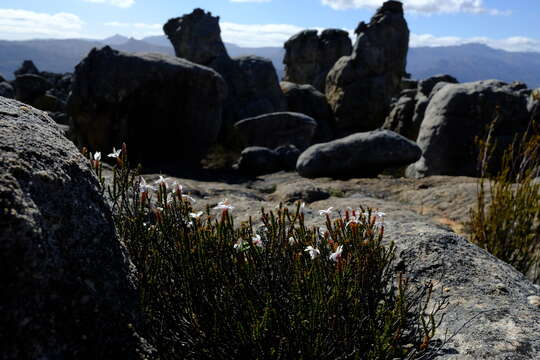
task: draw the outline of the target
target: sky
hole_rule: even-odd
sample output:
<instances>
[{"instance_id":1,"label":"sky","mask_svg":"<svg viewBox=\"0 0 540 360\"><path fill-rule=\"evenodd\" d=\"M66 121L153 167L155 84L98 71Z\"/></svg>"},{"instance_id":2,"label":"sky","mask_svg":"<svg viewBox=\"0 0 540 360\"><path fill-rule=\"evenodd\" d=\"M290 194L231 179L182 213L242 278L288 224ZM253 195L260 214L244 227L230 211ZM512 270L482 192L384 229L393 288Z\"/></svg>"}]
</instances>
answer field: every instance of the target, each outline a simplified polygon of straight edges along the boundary
<instances>
[{"instance_id":1,"label":"sky","mask_svg":"<svg viewBox=\"0 0 540 360\"><path fill-rule=\"evenodd\" d=\"M149 36L163 34L162 26L169 18L181 16L199 7L219 16L223 41L246 47L280 46L291 36L304 29L340 28L352 32L360 21L368 21L383 1L379 0L46 0L0 0L0 40L21 40L41 38L80 38L103 39L116 33L139 39ZM407 22L411 32L410 46L444 46L475 42L510 51L540 51L540 28L537 24L540 17L540 0L403 0Z\"/></svg>"}]
</instances>

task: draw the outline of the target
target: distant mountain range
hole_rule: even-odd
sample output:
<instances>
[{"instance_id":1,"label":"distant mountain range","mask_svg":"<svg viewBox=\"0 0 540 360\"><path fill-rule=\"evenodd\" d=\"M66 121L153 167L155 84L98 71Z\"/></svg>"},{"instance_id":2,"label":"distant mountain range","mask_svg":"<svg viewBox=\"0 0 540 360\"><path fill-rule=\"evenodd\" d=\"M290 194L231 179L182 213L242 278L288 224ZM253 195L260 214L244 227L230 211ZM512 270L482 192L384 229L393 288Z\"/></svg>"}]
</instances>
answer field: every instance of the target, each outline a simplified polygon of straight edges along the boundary
<instances>
[{"instance_id":1,"label":"distant mountain range","mask_svg":"<svg viewBox=\"0 0 540 360\"><path fill-rule=\"evenodd\" d=\"M532 88L540 87L540 53L528 52L510 52L494 49L481 44L468 44L459 46L437 47L419 47L409 49L407 70L415 79L423 79L433 75L445 73L454 76L461 82L489 79L497 79L508 82L522 81ZM153 36L138 40L120 35L116 35L103 40L70 39L52 40L0 41L0 74L9 79L13 78L13 71L19 67L23 60L31 59L40 70L55 72L71 72L80 61L92 48L107 45L119 50L130 52L155 52L174 55L174 51L166 36ZM231 57L246 55L257 55L271 59L281 79L284 74L284 66L282 62L285 50L280 47L247 48L225 43Z\"/></svg>"}]
</instances>

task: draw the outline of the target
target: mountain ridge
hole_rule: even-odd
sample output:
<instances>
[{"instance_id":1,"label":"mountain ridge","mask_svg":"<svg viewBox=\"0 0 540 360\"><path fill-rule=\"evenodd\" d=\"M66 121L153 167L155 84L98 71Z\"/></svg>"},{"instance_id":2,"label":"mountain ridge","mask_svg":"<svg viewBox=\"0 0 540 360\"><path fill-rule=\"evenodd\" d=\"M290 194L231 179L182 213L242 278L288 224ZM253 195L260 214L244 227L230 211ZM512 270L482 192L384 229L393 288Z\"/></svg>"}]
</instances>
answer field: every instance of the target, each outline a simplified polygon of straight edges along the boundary
<instances>
[{"instance_id":1,"label":"mountain ridge","mask_svg":"<svg viewBox=\"0 0 540 360\"><path fill-rule=\"evenodd\" d=\"M446 73L456 77L460 82L464 82L496 78L505 82L520 81L532 88L540 87L540 54L531 52L510 52L489 47L487 45L472 43L454 46L434 47L415 47L409 49L407 70L415 79L423 79L437 74ZM166 36L162 35L148 37L138 40L117 34L102 40L78 39L60 39L13 41L0 40L0 73L7 79L13 79L13 71L19 67L23 60L31 59L41 71L71 72L74 68L92 48L108 45L118 50L130 52L158 52L174 56L174 51ZM268 47L248 48L229 43L225 43L230 56L256 55L271 59L281 80L284 74L284 66L282 62L285 50L280 47Z\"/></svg>"}]
</instances>

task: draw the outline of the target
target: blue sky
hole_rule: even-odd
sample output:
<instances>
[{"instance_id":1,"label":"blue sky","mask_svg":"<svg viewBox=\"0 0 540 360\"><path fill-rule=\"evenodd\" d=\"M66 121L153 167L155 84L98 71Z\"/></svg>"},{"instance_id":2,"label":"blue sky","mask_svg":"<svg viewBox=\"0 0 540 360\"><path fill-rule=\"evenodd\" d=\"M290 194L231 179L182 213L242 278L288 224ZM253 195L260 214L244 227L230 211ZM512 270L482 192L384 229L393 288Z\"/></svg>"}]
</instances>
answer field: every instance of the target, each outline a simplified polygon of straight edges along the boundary
<instances>
[{"instance_id":1,"label":"blue sky","mask_svg":"<svg viewBox=\"0 0 540 360\"><path fill-rule=\"evenodd\" d=\"M360 21L368 21L376 8L382 4L382 0L154 0L23 0L11 1L2 0L0 4L0 39L17 40L36 38L71 38L76 37L101 39L117 33L138 38L162 33L161 26L167 19L191 12L197 6L220 16L223 40L243 46L281 46L288 37L305 28L340 28L352 31ZM411 32L411 46L429 46L450 45L471 42L480 42L498 48L514 51L540 51L540 28L537 24L540 17L540 0L403 0L406 11L406 16Z\"/></svg>"}]
</instances>

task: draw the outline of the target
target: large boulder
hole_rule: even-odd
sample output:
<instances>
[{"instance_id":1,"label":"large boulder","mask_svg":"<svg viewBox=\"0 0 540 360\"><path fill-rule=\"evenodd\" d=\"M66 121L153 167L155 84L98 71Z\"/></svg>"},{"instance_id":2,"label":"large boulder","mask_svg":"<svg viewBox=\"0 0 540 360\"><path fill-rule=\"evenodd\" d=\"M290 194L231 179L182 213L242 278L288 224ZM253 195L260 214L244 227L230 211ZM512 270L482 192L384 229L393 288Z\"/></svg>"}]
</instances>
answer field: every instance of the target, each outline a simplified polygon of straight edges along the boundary
<instances>
[{"instance_id":1,"label":"large boulder","mask_svg":"<svg viewBox=\"0 0 540 360\"><path fill-rule=\"evenodd\" d=\"M372 18L368 25L361 21L356 30L357 37L351 56L341 58L329 72L326 81L326 96L335 116L338 136L343 136L358 132L373 130L382 126L389 111L392 97L399 92L402 77L406 74L405 70L409 38L409 30L404 16L402 3L397 1L386 1Z\"/></svg>"},{"instance_id":2,"label":"large boulder","mask_svg":"<svg viewBox=\"0 0 540 360\"><path fill-rule=\"evenodd\" d=\"M5 81L1 82L0 83L0 95L1 97L12 98L15 96L15 92L13 87L9 82Z\"/></svg>"},{"instance_id":3,"label":"large boulder","mask_svg":"<svg viewBox=\"0 0 540 360\"><path fill-rule=\"evenodd\" d=\"M35 100L46 93L46 91L52 88L52 84L48 80L43 77L39 75L33 74L25 74L23 75L18 75L14 82L15 94L15 98L20 101L28 104L32 105Z\"/></svg>"},{"instance_id":4,"label":"large boulder","mask_svg":"<svg viewBox=\"0 0 540 360\"><path fill-rule=\"evenodd\" d=\"M424 118L426 108L434 94L440 90L446 84L453 83L457 83L456 79L449 75L437 75L418 82L409 80L405 85L403 79L401 85L402 90L396 102L391 105L391 110L382 127L386 129L394 131L414 141L418 140L417 139L421 124ZM412 84L416 84L415 88Z\"/></svg>"},{"instance_id":5,"label":"large boulder","mask_svg":"<svg viewBox=\"0 0 540 360\"><path fill-rule=\"evenodd\" d=\"M299 150L303 151L311 144L317 125L314 119L304 114L289 112L278 112L245 119L238 122L234 125L244 139L248 146L260 146L273 149L283 145L295 145Z\"/></svg>"},{"instance_id":6,"label":"large boulder","mask_svg":"<svg viewBox=\"0 0 540 360\"><path fill-rule=\"evenodd\" d=\"M245 174L257 176L258 175L273 173L281 170L281 163L278 154L274 151L268 148L255 146L245 148L241 153L240 157L235 165L239 171Z\"/></svg>"},{"instance_id":7,"label":"large boulder","mask_svg":"<svg viewBox=\"0 0 540 360\"><path fill-rule=\"evenodd\" d=\"M352 47L348 32L338 29L325 29L318 35L318 30L304 30L293 36L284 44L285 54L283 62L285 65L285 73L284 80L295 83L312 85L319 91L324 92L326 84L326 77L329 71L341 57L351 55Z\"/></svg>"},{"instance_id":8,"label":"large boulder","mask_svg":"<svg viewBox=\"0 0 540 360\"><path fill-rule=\"evenodd\" d=\"M223 76L228 87L228 93L223 111L223 117L225 128L232 127L234 123L245 118L272 112L285 111L285 103L276 72L270 60L254 56L247 56L234 59L230 58L221 39L219 21L219 17L215 17L201 9L195 9L192 13L168 20L163 29L174 47L176 56L212 68Z\"/></svg>"},{"instance_id":9,"label":"large boulder","mask_svg":"<svg viewBox=\"0 0 540 360\"><path fill-rule=\"evenodd\" d=\"M101 49L93 49L76 68L69 105L73 128L79 145L88 147L93 151L107 151L126 142L130 148L130 159L135 163L140 162L145 166L196 166L216 139L221 125L222 104L226 94L226 86L221 76L211 69L174 57L158 54L128 54L105 47Z\"/></svg>"},{"instance_id":10,"label":"large boulder","mask_svg":"<svg viewBox=\"0 0 540 360\"><path fill-rule=\"evenodd\" d=\"M117 236L110 207L101 195L99 182L90 169L88 162L71 142L62 135L53 121L43 112L16 101L0 98L0 238L0 271L2 282L2 295L0 301L0 341L1 359L102 359L107 358L142 359L151 351L145 341L137 333L140 318L136 281L136 270L128 258L127 250Z\"/></svg>"},{"instance_id":11,"label":"large boulder","mask_svg":"<svg viewBox=\"0 0 540 360\"><path fill-rule=\"evenodd\" d=\"M407 177L420 177L432 175L475 176L479 175L478 162L478 147L474 139L486 137L488 125L494 120L498 119L491 137L498 144L500 149L511 143L515 135L525 130L529 121L526 98L517 91L510 85L496 80L489 80L469 83L457 84L447 84L434 94L427 107L424 119L421 126L417 142L422 150L422 158L407 169ZM491 164L496 164L499 157L495 156Z\"/></svg>"},{"instance_id":12,"label":"large boulder","mask_svg":"<svg viewBox=\"0 0 540 360\"><path fill-rule=\"evenodd\" d=\"M335 125L333 115L330 107L327 102L325 95L320 92L310 85L302 85L284 81L280 85L286 100L287 106L287 111L305 114L313 118L317 123L317 129L313 139L313 143L318 143L331 141L334 137L334 129Z\"/></svg>"},{"instance_id":13,"label":"large boulder","mask_svg":"<svg viewBox=\"0 0 540 360\"><path fill-rule=\"evenodd\" d=\"M319 177L333 177L337 178L356 177L372 177L380 174L383 170L410 164L418 160L421 155L421 150L415 143L396 133L386 130L375 131L355 134L326 143L313 145L301 154L298 160L296 169L301 176L310 178Z\"/></svg>"}]
</instances>

